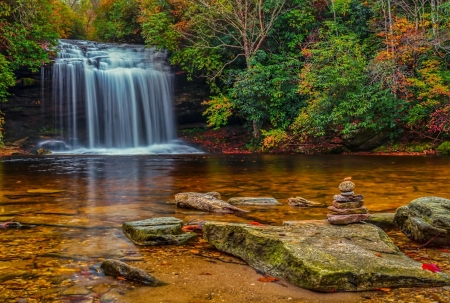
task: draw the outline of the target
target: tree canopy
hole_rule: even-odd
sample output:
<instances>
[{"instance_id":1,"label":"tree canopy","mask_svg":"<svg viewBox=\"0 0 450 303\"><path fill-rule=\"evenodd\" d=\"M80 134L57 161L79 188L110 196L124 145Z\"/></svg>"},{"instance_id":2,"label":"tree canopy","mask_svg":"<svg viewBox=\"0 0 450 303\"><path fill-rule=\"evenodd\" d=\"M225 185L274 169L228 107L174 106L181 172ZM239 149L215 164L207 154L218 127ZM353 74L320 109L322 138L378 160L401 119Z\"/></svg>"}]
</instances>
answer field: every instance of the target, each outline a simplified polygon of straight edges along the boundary
<instances>
[{"instance_id":1,"label":"tree canopy","mask_svg":"<svg viewBox=\"0 0 450 303\"><path fill-rule=\"evenodd\" d=\"M305 140L316 137L337 137L361 130L389 133L393 138L406 130L434 139L445 139L449 137L450 87L450 2L442 0L226 0L2 0L0 7L0 99L6 100L8 88L15 83L14 70L21 67L36 69L48 60L57 38L93 39L112 42L142 43L168 51L173 68L191 77L205 77L211 88L211 97L204 102L208 106L206 113L210 127L220 127L227 124L230 117L239 115L254 130L255 142L266 149L292 140Z\"/></svg>"}]
</instances>

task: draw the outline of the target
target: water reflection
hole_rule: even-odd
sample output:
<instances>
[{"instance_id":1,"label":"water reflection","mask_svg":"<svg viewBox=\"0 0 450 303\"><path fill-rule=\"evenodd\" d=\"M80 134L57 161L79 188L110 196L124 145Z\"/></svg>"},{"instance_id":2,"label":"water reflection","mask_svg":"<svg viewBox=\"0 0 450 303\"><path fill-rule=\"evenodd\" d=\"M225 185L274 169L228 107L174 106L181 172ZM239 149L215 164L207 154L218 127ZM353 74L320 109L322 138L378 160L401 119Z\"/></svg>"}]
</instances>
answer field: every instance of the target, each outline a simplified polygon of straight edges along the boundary
<instances>
[{"instance_id":1,"label":"water reflection","mask_svg":"<svg viewBox=\"0 0 450 303\"><path fill-rule=\"evenodd\" d=\"M149 250L135 246L123 236L120 227L123 222L163 216L174 216L187 222L196 219L241 222L257 221L277 225L286 220L311 219L325 219L327 208L297 208L285 204L286 199L293 196L300 196L310 200L331 204L334 195L339 192L337 187L344 177L351 176L356 184L356 193L364 195L366 204L371 213L392 211L418 197L432 195L450 198L448 179L450 171L450 158L438 157L371 157L337 156L209 155L200 154L183 156L78 156L3 158L0 162L1 195L0 200L0 221L18 221L31 228L14 230L0 228L0 294L0 301L4 302L34 294L29 285L27 294L20 283L47 284L48 296L58 297L65 288L75 285L84 279L90 283L96 281L92 276L79 274L103 258L150 258ZM229 214L213 214L177 208L173 203L174 194L184 191L208 192L215 191L221 192L223 200L239 196L263 196L274 197L285 205L273 207L248 206L249 213L241 216ZM66 191L59 193L28 193L29 189L57 189ZM15 281L15 287L9 287L5 281Z\"/></svg>"}]
</instances>

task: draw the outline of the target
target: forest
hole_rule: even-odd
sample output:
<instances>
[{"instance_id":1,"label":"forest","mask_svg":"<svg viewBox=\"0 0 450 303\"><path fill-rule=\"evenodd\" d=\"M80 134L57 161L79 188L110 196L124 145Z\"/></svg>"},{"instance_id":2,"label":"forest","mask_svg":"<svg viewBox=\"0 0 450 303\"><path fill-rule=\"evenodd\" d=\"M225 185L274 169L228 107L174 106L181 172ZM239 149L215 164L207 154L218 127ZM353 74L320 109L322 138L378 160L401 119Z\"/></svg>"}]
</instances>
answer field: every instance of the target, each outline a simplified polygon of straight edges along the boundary
<instances>
[{"instance_id":1,"label":"forest","mask_svg":"<svg viewBox=\"0 0 450 303\"><path fill-rule=\"evenodd\" d=\"M224 127L232 117L240 117L252 131L254 144L262 150L269 150L294 142L306 142L310 140L330 140L358 133L382 134L386 138L394 139L408 134L416 139L439 145L443 153L450 151L450 97L450 1L440 0L155 0L1 0L0 8L0 101L6 101L9 87L16 85L15 70L25 67L36 71L44 64L50 62L55 53L55 46L59 38L142 44L167 50L174 72L186 74L189 79L200 77L206 79L210 89L210 99L203 101L207 108L205 114L210 128Z\"/></svg>"}]
</instances>

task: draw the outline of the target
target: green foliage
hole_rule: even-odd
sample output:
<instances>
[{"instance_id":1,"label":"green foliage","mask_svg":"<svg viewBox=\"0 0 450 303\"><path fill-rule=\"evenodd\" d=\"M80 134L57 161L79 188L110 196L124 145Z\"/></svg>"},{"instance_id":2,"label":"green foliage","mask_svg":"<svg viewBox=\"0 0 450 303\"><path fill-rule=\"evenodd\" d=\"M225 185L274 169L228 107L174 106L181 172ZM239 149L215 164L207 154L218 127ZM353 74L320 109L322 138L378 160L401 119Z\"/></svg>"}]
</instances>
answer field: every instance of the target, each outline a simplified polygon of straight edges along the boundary
<instances>
[{"instance_id":1,"label":"green foliage","mask_svg":"<svg viewBox=\"0 0 450 303\"><path fill-rule=\"evenodd\" d=\"M232 86L227 93L232 103L238 114L249 121L255 121L261 125L265 123L274 128L285 129L290 125L297 114L298 110L305 105L297 91L298 74L300 69L298 60L281 56L274 56L268 57L264 52L259 51L251 62L251 66L244 70L230 72L231 77L229 82Z\"/></svg>"},{"instance_id":2,"label":"green foliage","mask_svg":"<svg viewBox=\"0 0 450 303\"><path fill-rule=\"evenodd\" d=\"M114 42L143 43L142 37L140 34L141 28L138 21L140 10L138 0L103 0L100 4L96 11L97 15L93 23L94 31L94 37L103 41Z\"/></svg>"},{"instance_id":3,"label":"green foliage","mask_svg":"<svg viewBox=\"0 0 450 303\"><path fill-rule=\"evenodd\" d=\"M225 96L221 95L213 98L208 101L204 101L203 104L208 106L208 107L203 114L207 116L208 126L213 127L216 129L227 124L229 117L232 115L233 105L231 101Z\"/></svg>"},{"instance_id":4,"label":"green foliage","mask_svg":"<svg viewBox=\"0 0 450 303\"><path fill-rule=\"evenodd\" d=\"M450 155L450 142L448 141L443 141L437 148L438 152L443 155Z\"/></svg>"},{"instance_id":5,"label":"green foliage","mask_svg":"<svg viewBox=\"0 0 450 303\"><path fill-rule=\"evenodd\" d=\"M15 70L22 67L27 67L36 72L41 65L49 61L49 50L56 42L60 28L58 23L59 17L54 8L61 3L56 0L3 0L0 5L0 101L5 101L8 94L8 88L14 85L16 81L14 73ZM4 121L2 116L0 120L0 141L2 140L1 127Z\"/></svg>"},{"instance_id":6,"label":"green foliage","mask_svg":"<svg viewBox=\"0 0 450 303\"><path fill-rule=\"evenodd\" d=\"M8 95L8 87L13 86L15 83L15 79L14 74L9 65L10 65L8 61L6 59L1 53L0 55L0 102L5 102ZM0 123L0 127L1 129L1 125Z\"/></svg>"},{"instance_id":7,"label":"green foliage","mask_svg":"<svg viewBox=\"0 0 450 303\"><path fill-rule=\"evenodd\" d=\"M402 102L399 100L379 83L371 82L368 72L368 63L363 54L361 46L354 35L335 36L331 35L325 40L314 45L309 49L304 49L303 53L307 60L300 74L299 92L307 98L308 106L302 109L295 122L294 129L302 136L322 136L328 133L339 133L346 134L358 128L379 130L384 129L393 129L398 121Z\"/></svg>"}]
</instances>

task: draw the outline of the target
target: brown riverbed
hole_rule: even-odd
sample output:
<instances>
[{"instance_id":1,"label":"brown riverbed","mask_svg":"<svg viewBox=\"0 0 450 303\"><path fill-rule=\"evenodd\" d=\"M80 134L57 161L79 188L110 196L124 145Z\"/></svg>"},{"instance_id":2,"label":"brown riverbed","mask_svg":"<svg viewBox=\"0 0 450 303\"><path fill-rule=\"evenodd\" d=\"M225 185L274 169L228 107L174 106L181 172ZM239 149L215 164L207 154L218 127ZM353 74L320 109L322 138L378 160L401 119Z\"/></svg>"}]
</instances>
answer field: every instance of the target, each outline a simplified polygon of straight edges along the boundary
<instances>
[{"instance_id":1,"label":"brown riverbed","mask_svg":"<svg viewBox=\"0 0 450 303\"><path fill-rule=\"evenodd\" d=\"M340 181L350 175L356 184L356 192L364 195L367 207L373 212L389 212L417 197L431 195L450 197L450 189L447 185L450 171L450 158L438 157L290 156L250 155L204 155L185 156L75 156L15 157L2 158L0 165L1 191L0 202L0 221L18 221L29 227L20 229L0 229L0 302L99 302L103 295L109 296L119 302L388 302L449 302L450 290L443 288L389 290L360 293L322 294L298 288L284 281L280 283L258 281L261 275L234 257L220 253L206 243L200 240L185 246L152 248L135 246L123 236L120 227L123 222L163 216L174 216L186 222L197 219L247 223L253 221L276 225L286 220L311 219L324 219L328 210L324 208L301 209L285 205L268 208L246 207L251 212L243 217L212 214L179 209L173 204L174 193L185 191L219 191L225 200L238 196L271 196L283 203L291 196L301 196L307 199L330 204ZM94 266L106 258L115 258L144 269L170 284L162 287L152 288L98 274ZM395 230L388 232L400 248L417 261L436 264L448 273L450 255L447 248L420 248Z\"/></svg>"}]
</instances>

